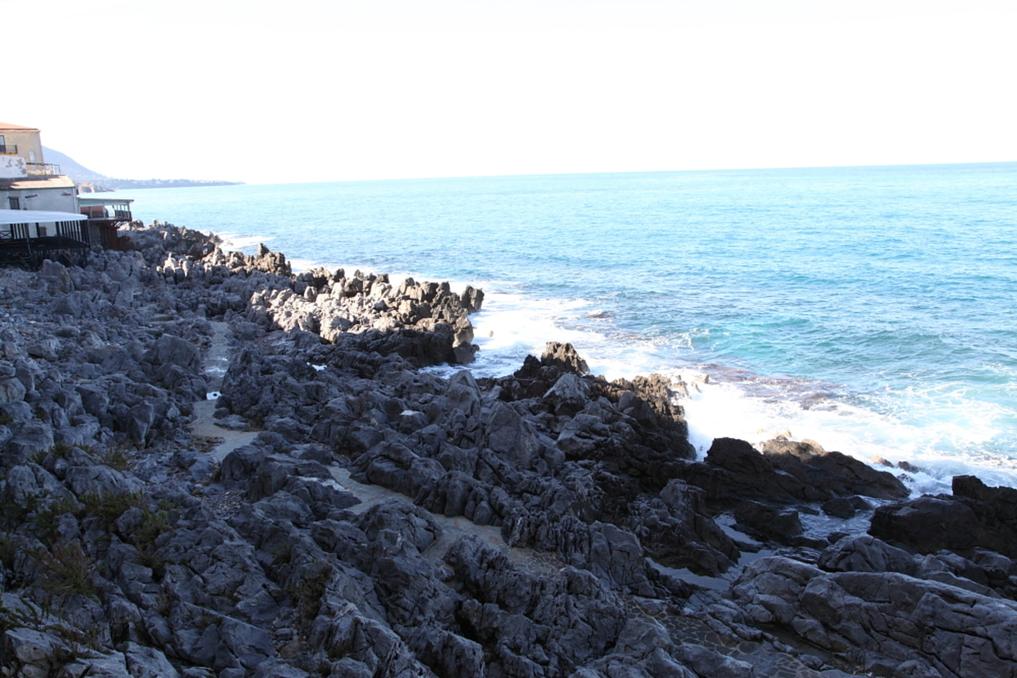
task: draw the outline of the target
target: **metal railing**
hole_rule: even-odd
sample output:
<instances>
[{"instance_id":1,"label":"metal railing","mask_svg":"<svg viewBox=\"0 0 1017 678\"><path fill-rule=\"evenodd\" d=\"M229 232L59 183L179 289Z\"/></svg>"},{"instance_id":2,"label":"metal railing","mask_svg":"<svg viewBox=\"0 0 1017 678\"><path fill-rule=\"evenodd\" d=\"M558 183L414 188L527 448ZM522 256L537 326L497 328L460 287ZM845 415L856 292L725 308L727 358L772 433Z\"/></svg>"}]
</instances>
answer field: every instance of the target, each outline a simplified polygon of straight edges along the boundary
<instances>
[{"instance_id":1,"label":"metal railing","mask_svg":"<svg viewBox=\"0 0 1017 678\"><path fill-rule=\"evenodd\" d=\"M89 221L132 221L133 219L130 209L102 206L82 206L81 213L85 215Z\"/></svg>"},{"instance_id":2,"label":"metal railing","mask_svg":"<svg viewBox=\"0 0 1017 678\"><path fill-rule=\"evenodd\" d=\"M26 163L26 171L29 176L59 176L61 173L59 165L50 163L30 163Z\"/></svg>"},{"instance_id":3,"label":"metal railing","mask_svg":"<svg viewBox=\"0 0 1017 678\"><path fill-rule=\"evenodd\" d=\"M0 144L0 155L16 155L18 151L17 145L13 144Z\"/></svg>"}]
</instances>

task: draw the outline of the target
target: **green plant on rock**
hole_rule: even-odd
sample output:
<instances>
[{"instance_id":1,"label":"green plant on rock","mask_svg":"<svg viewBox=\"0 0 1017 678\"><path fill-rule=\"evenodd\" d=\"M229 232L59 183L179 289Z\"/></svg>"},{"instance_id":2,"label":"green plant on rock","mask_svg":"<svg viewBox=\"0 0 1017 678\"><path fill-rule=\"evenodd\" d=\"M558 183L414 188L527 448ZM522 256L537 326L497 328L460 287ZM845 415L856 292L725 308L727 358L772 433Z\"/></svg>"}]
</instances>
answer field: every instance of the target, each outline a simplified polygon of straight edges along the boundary
<instances>
[{"instance_id":1,"label":"green plant on rock","mask_svg":"<svg viewBox=\"0 0 1017 678\"><path fill-rule=\"evenodd\" d=\"M40 582L43 588L51 593L59 595L79 595L96 597L96 592L91 580L90 574L93 568L93 563L77 541L54 544L48 553L42 554L41 560L44 570L41 575Z\"/></svg>"},{"instance_id":2,"label":"green plant on rock","mask_svg":"<svg viewBox=\"0 0 1017 678\"><path fill-rule=\"evenodd\" d=\"M152 570L156 580L161 579L165 571L165 564L156 553L156 547L155 543L159 536L170 529L172 525L173 510L178 507L170 499L161 499L157 504L157 508L153 510L146 507L142 509L142 517L140 523L132 532L131 541L139 551L141 563Z\"/></svg>"},{"instance_id":3,"label":"green plant on rock","mask_svg":"<svg viewBox=\"0 0 1017 678\"><path fill-rule=\"evenodd\" d=\"M312 620L317 614L332 574L332 566L325 565L316 572L298 581L289 587L289 592L295 600L299 618L308 621Z\"/></svg>"},{"instance_id":4,"label":"green plant on rock","mask_svg":"<svg viewBox=\"0 0 1017 678\"><path fill-rule=\"evenodd\" d=\"M155 542L159 535L168 530L170 526L169 512L161 509L153 511L147 509L143 509L143 515L141 523L134 531L133 536L133 540L136 546L140 549L153 548Z\"/></svg>"},{"instance_id":5,"label":"green plant on rock","mask_svg":"<svg viewBox=\"0 0 1017 678\"><path fill-rule=\"evenodd\" d=\"M36 508L38 501L35 495L30 495L24 498L24 506L17 505L9 495L6 499L0 500L0 528L7 530L16 530Z\"/></svg>"},{"instance_id":6,"label":"green plant on rock","mask_svg":"<svg viewBox=\"0 0 1017 678\"><path fill-rule=\"evenodd\" d=\"M85 507L84 514L97 517L108 527L114 523L128 508L143 506L143 496L139 493L124 493L118 494L108 493L106 494L90 494L82 497L82 501Z\"/></svg>"},{"instance_id":7,"label":"green plant on rock","mask_svg":"<svg viewBox=\"0 0 1017 678\"><path fill-rule=\"evenodd\" d=\"M118 446L111 447L104 457L104 461L108 466L121 471L128 470L130 459L124 446Z\"/></svg>"},{"instance_id":8,"label":"green plant on rock","mask_svg":"<svg viewBox=\"0 0 1017 678\"><path fill-rule=\"evenodd\" d=\"M154 549L139 549L139 558L138 562L152 571L153 578L157 581L161 580L165 574L165 561L155 553Z\"/></svg>"},{"instance_id":9,"label":"green plant on rock","mask_svg":"<svg viewBox=\"0 0 1017 678\"><path fill-rule=\"evenodd\" d=\"M0 533L0 563L2 563L5 569L9 571L13 569L15 560L18 550L17 544L10 534L6 533Z\"/></svg>"},{"instance_id":10,"label":"green plant on rock","mask_svg":"<svg viewBox=\"0 0 1017 678\"><path fill-rule=\"evenodd\" d=\"M50 450L54 457L66 459L74 448L73 446L63 442L57 442Z\"/></svg>"}]
</instances>

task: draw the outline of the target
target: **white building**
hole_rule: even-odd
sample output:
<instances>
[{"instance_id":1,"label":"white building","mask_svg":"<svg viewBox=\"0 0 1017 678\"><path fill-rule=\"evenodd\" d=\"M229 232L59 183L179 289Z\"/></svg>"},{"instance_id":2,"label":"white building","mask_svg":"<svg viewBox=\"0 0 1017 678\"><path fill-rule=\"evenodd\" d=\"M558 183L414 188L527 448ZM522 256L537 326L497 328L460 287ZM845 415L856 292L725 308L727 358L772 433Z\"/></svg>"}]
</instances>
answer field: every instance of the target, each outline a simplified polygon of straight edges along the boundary
<instances>
[{"instance_id":1,"label":"white building","mask_svg":"<svg viewBox=\"0 0 1017 678\"><path fill-rule=\"evenodd\" d=\"M63 212L75 214L80 213L76 186L71 178L60 175L60 167L44 162L40 133L38 129L0 122L0 209Z\"/></svg>"},{"instance_id":2,"label":"white building","mask_svg":"<svg viewBox=\"0 0 1017 678\"><path fill-rule=\"evenodd\" d=\"M32 263L51 253L86 249L92 246L115 248L124 246L117 234L118 225L131 221L130 199L93 197L79 200L77 188L73 180L61 174L59 166L45 163L39 129L0 122L0 260Z\"/></svg>"}]
</instances>

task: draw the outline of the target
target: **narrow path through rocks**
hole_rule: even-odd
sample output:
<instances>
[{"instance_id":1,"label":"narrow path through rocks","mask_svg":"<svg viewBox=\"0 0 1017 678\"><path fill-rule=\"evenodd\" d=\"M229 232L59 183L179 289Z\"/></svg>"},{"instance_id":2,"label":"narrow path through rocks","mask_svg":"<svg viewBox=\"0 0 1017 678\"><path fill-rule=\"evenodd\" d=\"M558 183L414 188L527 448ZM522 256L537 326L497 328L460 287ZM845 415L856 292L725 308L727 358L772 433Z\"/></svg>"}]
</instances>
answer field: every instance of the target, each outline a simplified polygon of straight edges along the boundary
<instances>
[{"instance_id":1,"label":"narrow path through rocks","mask_svg":"<svg viewBox=\"0 0 1017 678\"><path fill-rule=\"evenodd\" d=\"M203 362L203 371L207 377L209 386L209 396L204 400L194 403L195 416L190 427L192 436L216 440L221 440L209 452L216 462L221 462L223 458L235 449L251 443L258 434L258 431L240 431L227 429L215 423L214 416L216 401L229 362L230 338L231 333L228 324L224 322L212 322L213 333L210 346Z\"/></svg>"}]
</instances>

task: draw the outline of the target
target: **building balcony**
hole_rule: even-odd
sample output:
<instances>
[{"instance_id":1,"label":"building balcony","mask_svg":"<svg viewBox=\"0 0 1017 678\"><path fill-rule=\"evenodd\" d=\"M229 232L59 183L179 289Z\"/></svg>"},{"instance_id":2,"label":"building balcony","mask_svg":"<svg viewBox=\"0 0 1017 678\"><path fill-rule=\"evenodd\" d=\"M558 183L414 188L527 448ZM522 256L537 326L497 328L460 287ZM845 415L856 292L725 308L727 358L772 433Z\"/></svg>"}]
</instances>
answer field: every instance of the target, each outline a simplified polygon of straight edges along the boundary
<instances>
[{"instance_id":1,"label":"building balcony","mask_svg":"<svg viewBox=\"0 0 1017 678\"><path fill-rule=\"evenodd\" d=\"M29 162L25 164L26 172L28 176L57 176L61 175L61 170L59 165L50 163L35 163Z\"/></svg>"},{"instance_id":2,"label":"building balcony","mask_svg":"<svg viewBox=\"0 0 1017 678\"><path fill-rule=\"evenodd\" d=\"M13 144L0 144L0 155L17 155L18 149L17 145Z\"/></svg>"},{"instance_id":3,"label":"building balcony","mask_svg":"<svg viewBox=\"0 0 1017 678\"><path fill-rule=\"evenodd\" d=\"M133 220L131 212L131 199L113 198L80 198L79 203L81 214L85 215L90 223L98 223L103 222L113 224L120 222L129 222Z\"/></svg>"}]
</instances>

